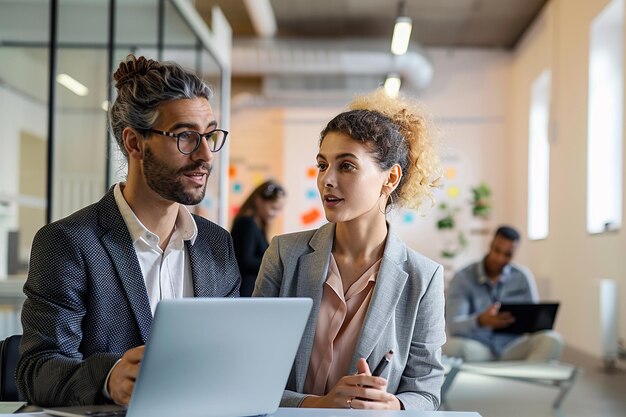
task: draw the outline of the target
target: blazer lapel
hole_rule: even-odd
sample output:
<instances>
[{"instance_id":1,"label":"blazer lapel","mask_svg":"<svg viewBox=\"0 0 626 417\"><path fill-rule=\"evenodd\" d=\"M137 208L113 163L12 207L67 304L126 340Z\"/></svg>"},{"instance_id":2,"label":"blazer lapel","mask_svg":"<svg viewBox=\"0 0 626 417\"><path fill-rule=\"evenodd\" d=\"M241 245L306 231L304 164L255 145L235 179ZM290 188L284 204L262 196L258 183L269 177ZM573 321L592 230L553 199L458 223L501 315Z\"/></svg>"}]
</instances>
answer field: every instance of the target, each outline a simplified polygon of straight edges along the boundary
<instances>
[{"instance_id":1,"label":"blazer lapel","mask_svg":"<svg viewBox=\"0 0 626 417\"><path fill-rule=\"evenodd\" d=\"M191 267L194 295L194 297L211 297L211 285L200 285L199 281L202 277L210 282L218 282L216 275L215 277L216 269L210 258L200 256L196 247L197 241L193 246L189 241L185 241L185 243L189 257Z\"/></svg>"},{"instance_id":2,"label":"blazer lapel","mask_svg":"<svg viewBox=\"0 0 626 417\"><path fill-rule=\"evenodd\" d=\"M144 343L148 340L152 322L152 315L147 292L143 276L129 232L115 201L112 188L100 202L99 213L99 223L106 231L101 238L104 245L117 272L118 276L134 315L139 331Z\"/></svg>"},{"instance_id":3,"label":"blazer lapel","mask_svg":"<svg viewBox=\"0 0 626 417\"><path fill-rule=\"evenodd\" d=\"M356 372L356 364L359 358L369 358L393 315L405 285L408 275L402 267L407 258L405 244L394 234L390 231L388 236L380 269L376 281L372 297L355 350L349 371L351 375ZM394 346L380 346L381 354Z\"/></svg>"},{"instance_id":4,"label":"blazer lapel","mask_svg":"<svg viewBox=\"0 0 626 417\"><path fill-rule=\"evenodd\" d=\"M329 223L318 229L311 239L309 244L313 251L300 257L295 275L297 279L297 297L307 297L313 299L313 305L309 320L305 329L303 339L311 343L301 343L297 357L306 359L295 362L295 374L298 393L303 390L314 341L316 325L323 293L323 288L328 270L334 237L335 225Z\"/></svg>"}]
</instances>

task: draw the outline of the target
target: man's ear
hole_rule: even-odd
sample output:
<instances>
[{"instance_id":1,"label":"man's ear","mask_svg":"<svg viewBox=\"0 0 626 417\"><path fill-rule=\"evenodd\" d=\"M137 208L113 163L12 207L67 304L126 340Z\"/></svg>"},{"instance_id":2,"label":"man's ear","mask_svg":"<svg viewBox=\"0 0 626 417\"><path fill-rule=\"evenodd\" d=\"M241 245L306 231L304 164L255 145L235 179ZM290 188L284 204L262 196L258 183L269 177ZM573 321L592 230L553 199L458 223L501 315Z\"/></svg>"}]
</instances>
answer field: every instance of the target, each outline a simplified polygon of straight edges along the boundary
<instances>
[{"instance_id":1,"label":"man's ear","mask_svg":"<svg viewBox=\"0 0 626 417\"><path fill-rule=\"evenodd\" d=\"M130 127L126 127L122 133L124 147L128 155L129 159L135 159L139 160L143 159L143 135L142 135L134 129Z\"/></svg>"},{"instance_id":2,"label":"man's ear","mask_svg":"<svg viewBox=\"0 0 626 417\"><path fill-rule=\"evenodd\" d=\"M402 175L402 171L401 167L397 164L393 165L387 175L386 181L383 186L383 192L388 195L389 195L395 190L399 183L401 179Z\"/></svg>"}]
</instances>

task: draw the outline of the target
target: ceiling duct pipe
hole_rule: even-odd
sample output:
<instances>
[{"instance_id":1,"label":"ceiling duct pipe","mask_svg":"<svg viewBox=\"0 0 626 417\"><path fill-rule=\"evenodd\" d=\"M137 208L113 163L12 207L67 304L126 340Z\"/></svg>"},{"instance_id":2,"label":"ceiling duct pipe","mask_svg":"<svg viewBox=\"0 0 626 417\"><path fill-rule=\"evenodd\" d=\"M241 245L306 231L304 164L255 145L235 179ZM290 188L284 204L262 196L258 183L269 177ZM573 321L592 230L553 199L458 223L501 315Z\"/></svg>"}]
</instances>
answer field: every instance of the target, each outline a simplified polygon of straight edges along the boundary
<instances>
[{"instance_id":1,"label":"ceiling duct pipe","mask_svg":"<svg viewBox=\"0 0 626 417\"><path fill-rule=\"evenodd\" d=\"M388 43L368 40L344 40L312 42L307 40L247 39L233 42L232 61L233 76L303 76L378 76L382 82L388 73L399 73L406 87L416 90L422 90L431 82L433 75L433 67L422 48L414 46L404 55L396 56L389 54Z\"/></svg>"}]
</instances>

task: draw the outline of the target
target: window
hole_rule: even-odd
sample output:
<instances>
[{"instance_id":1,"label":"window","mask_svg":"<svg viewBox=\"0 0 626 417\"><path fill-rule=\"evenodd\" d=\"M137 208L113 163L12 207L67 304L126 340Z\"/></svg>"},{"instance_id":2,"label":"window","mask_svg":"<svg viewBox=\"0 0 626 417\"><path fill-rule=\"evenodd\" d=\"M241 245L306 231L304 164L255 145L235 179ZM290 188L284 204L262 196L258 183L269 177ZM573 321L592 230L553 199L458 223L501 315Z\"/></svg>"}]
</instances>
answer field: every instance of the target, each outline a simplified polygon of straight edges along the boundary
<instances>
[{"instance_id":1,"label":"window","mask_svg":"<svg viewBox=\"0 0 626 417\"><path fill-rule=\"evenodd\" d=\"M546 238L548 234L549 222L549 163L550 157L549 134L550 104L550 94L551 76L549 71L545 69L532 84L531 99L529 114L529 139L528 174L528 237L533 240Z\"/></svg>"},{"instance_id":2,"label":"window","mask_svg":"<svg viewBox=\"0 0 626 417\"><path fill-rule=\"evenodd\" d=\"M617 229L621 226L622 216L622 171L623 65L622 42L624 0L614 0L592 21L590 33L589 85L587 168L587 232L598 233Z\"/></svg>"}]
</instances>

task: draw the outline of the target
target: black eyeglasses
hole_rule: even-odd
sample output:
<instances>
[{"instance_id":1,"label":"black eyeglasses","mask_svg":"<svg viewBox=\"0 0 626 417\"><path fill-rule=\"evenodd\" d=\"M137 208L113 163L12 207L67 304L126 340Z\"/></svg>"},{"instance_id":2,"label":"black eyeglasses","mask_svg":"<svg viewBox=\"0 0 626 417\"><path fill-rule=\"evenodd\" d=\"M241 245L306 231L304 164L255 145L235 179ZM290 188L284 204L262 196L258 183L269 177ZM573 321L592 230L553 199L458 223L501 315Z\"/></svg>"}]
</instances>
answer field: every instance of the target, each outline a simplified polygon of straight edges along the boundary
<instances>
[{"instance_id":1,"label":"black eyeglasses","mask_svg":"<svg viewBox=\"0 0 626 417\"><path fill-rule=\"evenodd\" d=\"M206 138L211 152L218 152L224 145L229 132L222 129L216 129L204 134L194 131L186 131L179 133L172 133L170 132L150 129L147 131L154 133L178 139L177 140L177 149L183 154L188 155L196 151L199 147L203 138Z\"/></svg>"}]
</instances>

